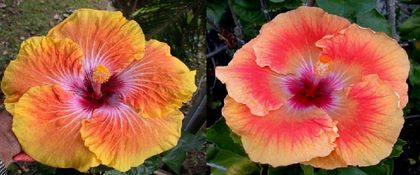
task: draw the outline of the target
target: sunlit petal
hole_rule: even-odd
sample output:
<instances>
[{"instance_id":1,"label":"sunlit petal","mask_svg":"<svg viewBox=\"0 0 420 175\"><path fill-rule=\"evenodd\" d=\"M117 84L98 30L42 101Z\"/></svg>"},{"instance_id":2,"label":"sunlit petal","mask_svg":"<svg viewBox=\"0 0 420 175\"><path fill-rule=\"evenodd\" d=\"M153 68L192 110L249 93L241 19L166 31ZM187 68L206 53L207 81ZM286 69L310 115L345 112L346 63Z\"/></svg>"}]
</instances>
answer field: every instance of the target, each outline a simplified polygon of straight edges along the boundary
<instances>
[{"instance_id":1,"label":"sunlit petal","mask_svg":"<svg viewBox=\"0 0 420 175\"><path fill-rule=\"evenodd\" d=\"M120 70L136 59L140 59L143 57L145 45L145 37L139 25L135 21L126 19L121 12L116 12L87 9L79 9L48 32L48 36L59 38L68 38L79 44L83 51L84 58L83 61L84 70L89 73L96 67L100 65L104 65L113 72Z\"/></svg>"},{"instance_id":2,"label":"sunlit petal","mask_svg":"<svg viewBox=\"0 0 420 175\"><path fill-rule=\"evenodd\" d=\"M94 155L85 146L80 135L81 122L85 119L91 116L91 113L80 108L78 104L78 98L71 93L67 92L58 86L50 85L33 87L22 96L15 107L15 112L13 118L13 130L21 145L23 150L32 158L46 165L63 168L74 168L80 171L86 171L90 168L99 165L99 162Z\"/></svg>"},{"instance_id":3,"label":"sunlit petal","mask_svg":"<svg viewBox=\"0 0 420 175\"><path fill-rule=\"evenodd\" d=\"M179 139L183 115L178 111L173 112L165 116L158 118L150 118L139 115L134 109L122 103L117 103L110 106L104 106L94 111L92 118L83 122L81 130L81 134L87 147L101 160L102 164L109 166L121 171L126 171L133 167L137 166L143 163L145 159L174 147Z\"/></svg>"},{"instance_id":4,"label":"sunlit petal","mask_svg":"<svg viewBox=\"0 0 420 175\"><path fill-rule=\"evenodd\" d=\"M164 115L180 108L183 102L185 102L191 99L193 93L196 89L195 83L195 71L190 71L186 65L170 54L170 48L167 44L154 40L149 40L145 50L145 55L143 59L135 61L122 71L110 79L108 83L104 85L103 90L106 91L109 89L115 89L119 95L123 98L125 102L132 105L143 114L153 117L158 117Z\"/></svg>"},{"instance_id":5,"label":"sunlit petal","mask_svg":"<svg viewBox=\"0 0 420 175\"><path fill-rule=\"evenodd\" d=\"M1 86L6 98L5 103L6 109L13 115L13 106L28 89L35 86L50 84L58 84L65 89L69 90L81 80L81 69L82 51L78 45L70 40L66 39L58 39L47 37L33 37L22 43L20 51L15 60L11 61L5 71Z\"/></svg>"}]
</instances>

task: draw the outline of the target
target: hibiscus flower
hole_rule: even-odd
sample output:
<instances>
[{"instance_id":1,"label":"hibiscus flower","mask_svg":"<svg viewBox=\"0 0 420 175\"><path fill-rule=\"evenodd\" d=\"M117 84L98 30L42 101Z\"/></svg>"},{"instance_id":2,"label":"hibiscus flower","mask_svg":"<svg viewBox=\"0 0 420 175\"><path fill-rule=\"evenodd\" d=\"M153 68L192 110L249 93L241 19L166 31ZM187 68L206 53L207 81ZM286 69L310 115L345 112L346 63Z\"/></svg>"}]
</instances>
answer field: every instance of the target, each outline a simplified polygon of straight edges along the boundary
<instances>
[{"instance_id":1,"label":"hibiscus flower","mask_svg":"<svg viewBox=\"0 0 420 175\"><path fill-rule=\"evenodd\" d=\"M262 27L259 34L237 51L228 66L217 67L216 76L226 84L228 94L222 111L228 126L241 137L244 148L251 160L276 166L284 166L296 163L302 163L326 169L330 169L352 165L367 166L376 164L389 155L398 137L404 122L402 108L408 103L406 78L407 80L409 69L408 56L398 43L383 33L378 33L351 23L344 18L329 14L317 7L301 7L295 10L280 14L274 19Z\"/></svg>"},{"instance_id":2,"label":"hibiscus flower","mask_svg":"<svg viewBox=\"0 0 420 175\"><path fill-rule=\"evenodd\" d=\"M170 54L170 48L167 44L154 40L146 41L140 26L134 21L125 19L120 12L114 12L85 9L80 9L49 31L47 36L33 37L23 42L16 58L6 68L1 86L6 98L5 103L6 108L13 116L13 130L24 151L35 160L54 167L73 168L84 171L101 164L123 171L143 163L145 159L174 147L179 139L183 115L179 110L181 104L189 100L196 89L194 82L195 71L191 71L180 61Z\"/></svg>"}]
</instances>

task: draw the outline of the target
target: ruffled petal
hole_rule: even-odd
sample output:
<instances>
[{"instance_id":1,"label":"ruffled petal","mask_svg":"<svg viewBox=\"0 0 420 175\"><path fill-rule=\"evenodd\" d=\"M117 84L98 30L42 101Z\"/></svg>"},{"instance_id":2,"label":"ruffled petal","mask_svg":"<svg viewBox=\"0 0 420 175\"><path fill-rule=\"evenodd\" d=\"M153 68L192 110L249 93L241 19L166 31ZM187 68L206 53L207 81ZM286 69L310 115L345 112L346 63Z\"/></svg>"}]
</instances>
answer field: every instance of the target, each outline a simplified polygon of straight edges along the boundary
<instances>
[{"instance_id":1,"label":"ruffled petal","mask_svg":"<svg viewBox=\"0 0 420 175\"><path fill-rule=\"evenodd\" d=\"M347 90L347 107L335 115L331 116L337 123L338 132L339 136L335 142L337 146L332 154L326 157L313 159L308 163L316 167L327 169L331 169L339 167L344 167L349 165L368 166L377 164L383 159L390 155L393 147L397 140L404 123L403 114L402 110L398 106L398 97L390 86L380 80L377 75L368 75L363 78L361 82L351 85Z\"/></svg>"},{"instance_id":2,"label":"ruffled petal","mask_svg":"<svg viewBox=\"0 0 420 175\"><path fill-rule=\"evenodd\" d=\"M281 90L281 82L280 75L273 71L267 67L262 68L257 65L255 61L256 59L255 54L252 47L255 43L256 39L253 39L236 52L232 60L228 66L220 66L216 68L216 76L225 84L230 97L232 97L236 101L247 105L253 114L262 116L268 114L269 111L277 109L287 100Z\"/></svg>"},{"instance_id":3,"label":"ruffled petal","mask_svg":"<svg viewBox=\"0 0 420 175\"><path fill-rule=\"evenodd\" d=\"M245 150L252 161L263 163L267 163L273 166L283 166L310 160L315 157L325 156L331 153L335 146L334 141L337 136L337 129L335 125L327 114L321 110L315 108L306 112L292 112L284 106L275 111L271 111L267 116L256 116L250 113L249 108L245 105L235 102L229 95L225 100L225 105L223 108L223 114L229 127L236 133L240 135Z\"/></svg>"},{"instance_id":4,"label":"ruffled petal","mask_svg":"<svg viewBox=\"0 0 420 175\"><path fill-rule=\"evenodd\" d=\"M92 118L83 122L82 125L81 134L87 147L101 160L102 164L112 167L120 171L126 171L133 167L137 166L143 163L145 159L174 147L177 143L180 136L180 132L183 115L180 111L173 112L167 116L156 118L149 118L141 116L130 107L122 103L118 103L111 106L104 106L94 111Z\"/></svg>"},{"instance_id":5,"label":"ruffled petal","mask_svg":"<svg viewBox=\"0 0 420 175\"><path fill-rule=\"evenodd\" d=\"M347 65L351 65L350 69L359 69L361 74L360 76L372 74L377 74L385 83L390 85L398 94L400 98L400 104L402 109L407 103L408 99L407 93L408 87L406 80L408 76L410 65L407 54L399 45L396 41L387 36L383 33L376 33L370 29L362 28L354 24L348 28L340 32L335 35L326 37L316 43L317 46L322 48L323 50L321 54L331 57L336 62L342 62Z\"/></svg>"},{"instance_id":6,"label":"ruffled petal","mask_svg":"<svg viewBox=\"0 0 420 175\"><path fill-rule=\"evenodd\" d=\"M75 168L82 172L86 171L91 167L100 165L94 154L86 148L80 135L81 121L90 116L91 113L82 109L78 105L78 99L71 93L67 92L58 86L52 85L41 86L33 87L24 94L16 104L15 109L15 113L13 119L13 130L21 145L23 150L32 158L44 164L55 167L66 168Z\"/></svg>"},{"instance_id":7,"label":"ruffled petal","mask_svg":"<svg viewBox=\"0 0 420 175\"><path fill-rule=\"evenodd\" d=\"M144 115L155 117L164 116L173 111L181 107L182 103L188 101L192 96L196 89L196 87L194 83L195 71L190 71L186 65L176 58L170 55L170 48L167 44L154 40L149 40L145 50L145 55L143 59L135 61L122 71L108 81L102 88L104 91L113 90L123 98L126 103L130 104L140 111Z\"/></svg>"},{"instance_id":8,"label":"ruffled petal","mask_svg":"<svg viewBox=\"0 0 420 175\"><path fill-rule=\"evenodd\" d=\"M130 64L135 59L140 59L143 57L145 45L145 37L139 25L135 21L126 19L121 12L116 12L86 9L79 9L62 22L53 28L48 32L48 36L63 38L69 38L80 45L83 50L84 57L83 61L84 69L89 74L96 66L103 65L113 72L115 72Z\"/></svg>"},{"instance_id":9,"label":"ruffled petal","mask_svg":"<svg viewBox=\"0 0 420 175\"><path fill-rule=\"evenodd\" d=\"M261 28L259 37L253 48L254 48L257 58L256 63L263 67L268 66L275 71L282 74L293 73L297 65L299 65L303 62L307 62L318 58L320 50L314 43L326 35L335 33L351 24L344 18L329 14L323 11L322 9L314 7L300 7L295 10L280 14L275 18Z\"/></svg>"},{"instance_id":10,"label":"ruffled petal","mask_svg":"<svg viewBox=\"0 0 420 175\"><path fill-rule=\"evenodd\" d=\"M10 62L4 73L4 76L1 85L2 90L6 97L5 102L6 109L13 115L13 111L14 105L25 92L30 88L35 86L51 84L57 84L68 90L72 89L74 85L81 81L81 71L82 50L77 44L67 39L58 39L47 37L33 37L23 42L16 59Z\"/></svg>"}]
</instances>

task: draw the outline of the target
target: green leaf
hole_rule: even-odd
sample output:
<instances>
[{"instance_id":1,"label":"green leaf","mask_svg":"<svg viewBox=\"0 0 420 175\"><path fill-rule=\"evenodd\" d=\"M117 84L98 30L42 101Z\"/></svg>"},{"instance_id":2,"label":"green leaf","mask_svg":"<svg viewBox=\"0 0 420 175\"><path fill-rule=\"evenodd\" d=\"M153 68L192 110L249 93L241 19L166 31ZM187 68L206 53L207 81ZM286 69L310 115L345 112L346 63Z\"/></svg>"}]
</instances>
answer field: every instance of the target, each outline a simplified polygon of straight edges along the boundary
<instances>
[{"instance_id":1,"label":"green leaf","mask_svg":"<svg viewBox=\"0 0 420 175\"><path fill-rule=\"evenodd\" d=\"M304 2L301 0L286 0L284 3L284 7L290 10L297 8L300 6L304 5Z\"/></svg>"},{"instance_id":2,"label":"green leaf","mask_svg":"<svg viewBox=\"0 0 420 175\"><path fill-rule=\"evenodd\" d=\"M89 172L94 173L99 173L109 171L114 170L113 168L105 166L106 165L99 165L99 166L91 168L89 171Z\"/></svg>"},{"instance_id":3,"label":"green leaf","mask_svg":"<svg viewBox=\"0 0 420 175\"><path fill-rule=\"evenodd\" d=\"M149 38L160 32L182 18L183 18L183 14L187 12L193 4L192 1L184 0L167 0L163 1L161 0L157 0L150 3L143 3L140 8L130 15L133 18L140 24L147 38Z\"/></svg>"},{"instance_id":4,"label":"green leaf","mask_svg":"<svg viewBox=\"0 0 420 175\"><path fill-rule=\"evenodd\" d=\"M389 36L391 36L391 27L385 17L380 14L376 9L373 9L367 12L358 14L357 17L357 22L360 26L370 28L374 30L374 31L378 31L386 33Z\"/></svg>"},{"instance_id":5,"label":"green leaf","mask_svg":"<svg viewBox=\"0 0 420 175\"><path fill-rule=\"evenodd\" d=\"M222 149L217 149L217 153L213 154L210 158L210 155L207 160L210 165L211 169L211 174L214 175L249 175L256 172L259 172L259 167L245 156L239 155L231 151Z\"/></svg>"},{"instance_id":6,"label":"green leaf","mask_svg":"<svg viewBox=\"0 0 420 175\"><path fill-rule=\"evenodd\" d=\"M369 175L374 175L378 174L385 175L391 175L393 174L394 166L394 160L389 158L382 161L379 164L372 166L359 168L364 172Z\"/></svg>"},{"instance_id":7,"label":"green leaf","mask_svg":"<svg viewBox=\"0 0 420 175\"><path fill-rule=\"evenodd\" d=\"M260 2L258 1L235 0L232 0L232 9L235 14L243 21L250 23L254 23L261 24L265 22L265 19L264 15L261 10Z\"/></svg>"},{"instance_id":8,"label":"green leaf","mask_svg":"<svg viewBox=\"0 0 420 175\"><path fill-rule=\"evenodd\" d=\"M242 159L237 162L236 162L229 167L226 173L226 175L251 175L255 173L255 172L259 172L260 168L254 163L248 159Z\"/></svg>"},{"instance_id":9,"label":"green leaf","mask_svg":"<svg viewBox=\"0 0 420 175\"><path fill-rule=\"evenodd\" d=\"M420 85L420 65L416 63L412 63L410 71L409 81L411 85Z\"/></svg>"},{"instance_id":10,"label":"green leaf","mask_svg":"<svg viewBox=\"0 0 420 175\"><path fill-rule=\"evenodd\" d=\"M125 172L120 172L116 170L108 171L105 172L104 175L152 175L154 171L158 169L161 165L161 159L157 156L155 156L148 159L141 165L137 167L131 168L129 171Z\"/></svg>"},{"instance_id":11,"label":"green leaf","mask_svg":"<svg viewBox=\"0 0 420 175\"><path fill-rule=\"evenodd\" d=\"M239 135L234 133L235 132L231 132L230 135L234 143L241 145L242 148L242 144L241 139Z\"/></svg>"},{"instance_id":12,"label":"green leaf","mask_svg":"<svg viewBox=\"0 0 420 175\"><path fill-rule=\"evenodd\" d=\"M245 38L245 40L247 40L254 37L258 34L259 28L260 30L262 23L263 25L266 21L266 20L262 11L261 10L261 6L259 1L241 0L231 0L232 2L232 11L237 17L242 27Z\"/></svg>"},{"instance_id":13,"label":"green leaf","mask_svg":"<svg viewBox=\"0 0 420 175\"><path fill-rule=\"evenodd\" d=\"M227 6L226 1L218 0L211 0L207 1L207 16L215 21L217 24L220 23L220 22L222 18L225 13Z\"/></svg>"},{"instance_id":14,"label":"green leaf","mask_svg":"<svg viewBox=\"0 0 420 175\"><path fill-rule=\"evenodd\" d=\"M300 164L301 169L303 170L303 174L306 175L315 175L314 168L312 166L308 165Z\"/></svg>"},{"instance_id":15,"label":"green leaf","mask_svg":"<svg viewBox=\"0 0 420 175\"><path fill-rule=\"evenodd\" d=\"M402 23L399 27L400 33L401 31L401 36L406 39L417 38L415 39L420 39L420 8L418 8L412 15L411 17L410 17Z\"/></svg>"},{"instance_id":16,"label":"green leaf","mask_svg":"<svg viewBox=\"0 0 420 175\"><path fill-rule=\"evenodd\" d=\"M334 14L345 17L354 21L355 17L359 14L364 13L370 11L376 7L376 0L325 0L316 0L317 5L328 12Z\"/></svg>"},{"instance_id":17,"label":"green leaf","mask_svg":"<svg viewBox=\"0 0 420 175\"><path fill-rule=\"evenodd\" d=\"M336 169L332 170L318 169L317 168L316 175L336 175L338 174L338 170Z\"/></svg>"},{"instance_id":18,"label":"green leaf","mask_svg":"<svg viewBox=\"0 0 420 175\"><path fill-rule=\"evenodd\" d=\"M282 0L284 1L275 2L269 1L267 5L269 11L273 13L271 14L277 14L282 13L286 11L292 10L297 8L300 6L304 5L304 1L306 0Z\"/></svg>"},{"instance_id":19,"label":"green leaf","mask_svg":"<svg viewBox=\"0 0 420 175\"><path fill-rule=\"evenodd\" d=\"M393 149L389 157L387 158L392 158L399 157L403 152L403 148L407 143L407 142L401 139L398 139L396 143L394 144Z\"/></svg>"},{"instance_id":20,"label":"green leaf","mask_svg":"<svg viewBox=\"0 0 420 175\"><path fill-rule=\"evenodd\" d=\"M216 144L219 148L225 149L236 153L240 155L246 155L244 150L240 144L236 143L235 142L231 136L232 132L226 124L224 118L221 118L207 130L207 139L212 142Z\"/></svg>"},{"instance_id":21,"label":"green leaf","mask_svg":"<svg viewBox=\"0 0 420 175\"><path fill-rule=\"evenodd\" d=\"M370 175L355 167L347 167L349 168L344 168L338 169L338 175Z\"/></svg>"},{"instance_id":22,"label":"green leaf","mask_svg":"<svg viewBox=\"0 0 420 175\"><path fill-rule=\"evenodd\" d=\"M183 163L186 157L186 152L191 151L199 151L202 147L205 142L205 137L200 133L195 134L197 135L190 134L192 133L183 132L177 146L165 154L162 160L163 160L164 164L168 166L171 170L178 174L179 174Z\"/></svg>"}]
</instances>

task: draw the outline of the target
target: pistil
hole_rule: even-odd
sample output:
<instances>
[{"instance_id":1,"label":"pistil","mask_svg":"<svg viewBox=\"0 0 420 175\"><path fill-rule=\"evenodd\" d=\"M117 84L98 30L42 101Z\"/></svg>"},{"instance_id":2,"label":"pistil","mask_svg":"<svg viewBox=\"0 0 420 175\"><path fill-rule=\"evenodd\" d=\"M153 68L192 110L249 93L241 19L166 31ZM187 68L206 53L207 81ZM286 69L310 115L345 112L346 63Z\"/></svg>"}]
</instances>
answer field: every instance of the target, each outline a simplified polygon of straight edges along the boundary
<instances>
[{"instance_id":1,"label":"pistil","mask_svg":"<svg viewBox=\"0 0 420 175\"><path fill-rule=\"evenodd\" d=\"M321 76L325 75L327 73L332 70L332 58L326 55L320 55L319 60L316 64L315 67L315 71L316 75Z\"/></svg>"},{"instance_id":2,"label":"pistil","mask_svg":"<svg viewBox=\"0 0 420 175\"><path fill-rule=\"evenodd\" d=\"M108 68L107 68L103 65L98 65L94 70L92 74L92 80L91 82L94 94L93 95L95 99L100 99L102 96L101 88L102 84L108 81L111 75L111 74Z\"/></svg>"}]
</instances>

